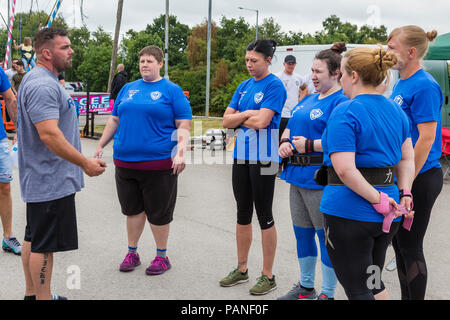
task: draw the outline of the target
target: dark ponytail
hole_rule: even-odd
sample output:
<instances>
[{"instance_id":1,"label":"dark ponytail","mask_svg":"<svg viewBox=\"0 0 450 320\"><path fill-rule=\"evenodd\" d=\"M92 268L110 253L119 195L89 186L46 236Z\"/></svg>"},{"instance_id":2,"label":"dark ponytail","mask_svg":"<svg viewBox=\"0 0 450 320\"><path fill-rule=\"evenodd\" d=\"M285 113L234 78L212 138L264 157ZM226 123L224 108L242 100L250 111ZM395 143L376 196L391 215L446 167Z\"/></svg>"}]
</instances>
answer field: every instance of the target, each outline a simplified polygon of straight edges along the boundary
<instances>
[{"instance_id":1,"label":"dark ponytail","mask_svg":"<svg viewBox=\"0 0 450 320\"><path fill-rule=\"evenodd\" d=\"M248 45L247 50L248 51L254 51L262 54L266 60L269 57L273 58L276 48L276 43L274 40L270 39L258 39L253 41Z\"/></svg>"}]
</instances>

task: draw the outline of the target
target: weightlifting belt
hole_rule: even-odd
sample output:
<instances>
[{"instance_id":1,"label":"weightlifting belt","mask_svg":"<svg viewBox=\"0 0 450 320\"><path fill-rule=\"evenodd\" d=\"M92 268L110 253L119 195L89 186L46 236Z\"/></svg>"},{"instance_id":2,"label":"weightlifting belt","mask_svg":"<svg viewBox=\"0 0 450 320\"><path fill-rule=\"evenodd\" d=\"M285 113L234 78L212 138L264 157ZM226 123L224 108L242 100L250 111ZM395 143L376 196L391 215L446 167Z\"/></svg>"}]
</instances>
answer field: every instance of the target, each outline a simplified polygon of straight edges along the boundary
<instances>
[{"instance_id":1,"label":"weightlifting belt","mask_svg":"<svg viewBox=\"0 0 450 320\"><path fill-rule=\"evenodd\" d=\"M309 155L299 154L295 154L289 157L289 161L292 165L303 166L318 165L322 165L323 161L323 155Z\"/></svg>"},{"instance_id":2,"label":"weightlifting belt","mask_svg":"<svg viewBox=\"0 0 450 320\"><path fill-rule=\"evenodd\" d=\"M394 186L394 171L392 165L387 167L369 168L358 168L358 169L366 180L373 186ZM328 185L344 185L335 171L333 167L328 167L327 172L328 181Z\"/></svg>"}]
</instances>

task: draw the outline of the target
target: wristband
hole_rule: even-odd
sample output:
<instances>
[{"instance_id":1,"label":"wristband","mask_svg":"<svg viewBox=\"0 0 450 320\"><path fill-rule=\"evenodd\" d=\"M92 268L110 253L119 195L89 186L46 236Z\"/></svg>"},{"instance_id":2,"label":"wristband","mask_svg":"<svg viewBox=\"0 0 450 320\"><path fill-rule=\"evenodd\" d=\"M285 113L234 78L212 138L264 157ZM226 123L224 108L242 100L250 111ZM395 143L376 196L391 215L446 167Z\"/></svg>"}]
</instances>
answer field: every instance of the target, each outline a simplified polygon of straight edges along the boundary
<instances>
[{"instance_id":1,"label":"wristband","mask_svg":"<svg viewBox=\"0 0 450 320\"><path fill-rule=\"evenodd\" d=\"M379 213L383 214L384 215L388 214L390 211L390 207L389 198L387 194L383 192L379 192L380 194L380 202L376 204L372 204L373 208Z\"/></svg>"},{"instance_id":2,"label":"wristband","mask_svg":"<svg viewBox=\"0 0 450 320\"><path fill-rule=\"evenodd\" d=\"M291 140L288 138L284 138L280 140L280 147L281 145L281 144L287 142L291 143Z\"/></svg>"},{"instance_id":3,"label":"wristband","mask_svg":"<svg viewBox=\"0 0 450 320\"><path fill-rule=\"evenodd\" d=\"M314 152L314 140L306 139L305 144L305 153L310 153Z\"/></svg>"},{"instance_id":4,"label":"wristband","mask_svg":"<svg viewBox=\"0 0 450 320\"><path fill-rule=\"evenodd\" d=\"M412 196L411 192L407 189L403 189L399 190L399 198L401 198L405 196L413 198L412 197Z\"/></svg>"}]
</instances>

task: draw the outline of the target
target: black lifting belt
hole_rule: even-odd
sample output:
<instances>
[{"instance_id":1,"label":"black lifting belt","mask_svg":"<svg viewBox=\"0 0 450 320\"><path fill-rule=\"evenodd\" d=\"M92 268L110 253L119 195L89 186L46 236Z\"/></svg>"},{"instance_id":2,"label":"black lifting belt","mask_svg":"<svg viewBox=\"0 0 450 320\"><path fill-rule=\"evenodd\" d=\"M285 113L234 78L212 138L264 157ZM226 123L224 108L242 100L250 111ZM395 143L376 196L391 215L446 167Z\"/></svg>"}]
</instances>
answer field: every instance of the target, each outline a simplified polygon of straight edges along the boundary
<instances>
[{"instance_id":1,"label":"black lifting belt","mask_svg":"<svg viewBox=\"0 0 450 320\"><path fill-rule=\"evenodd\" d=\"M323 161L323 155L312 155L298 154L294 154L288 158L290 163L293 165L301 166L318 165L322 165Z\"/></svg>"},{"instance_id":2,"label":"black lifting belt","mask_svg":"<svg viewBox=\"0 0 450 320\"><path fill-rule=\"evenodd\" d=\"M394 186L394 166L387 166L389 167L365 168L358 168L358 169L366 180L373 186ZM345 185L339 178L333 167L328 167L327 169L328 185Z\"/></svg>"}]
</instances>

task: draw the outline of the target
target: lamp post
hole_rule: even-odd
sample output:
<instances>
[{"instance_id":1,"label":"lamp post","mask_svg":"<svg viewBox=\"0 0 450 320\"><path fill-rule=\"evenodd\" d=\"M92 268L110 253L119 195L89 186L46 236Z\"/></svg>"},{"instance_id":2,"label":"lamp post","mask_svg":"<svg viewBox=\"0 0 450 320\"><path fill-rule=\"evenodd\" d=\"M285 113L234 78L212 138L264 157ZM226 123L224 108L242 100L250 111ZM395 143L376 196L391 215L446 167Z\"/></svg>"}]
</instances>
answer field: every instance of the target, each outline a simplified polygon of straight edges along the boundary
<instances>
[{"instance_id":1,"label":"lamp post","mask_svg":"<svg viewBox=\"0 0 450 320\"><path fill-rule=\"evenodd\" d=\"M207 41L207 64L206 85L206 91L205 112L205 117L209 117L210 89L210 71L211 49L211 20L212 4L212 0L209 0L208 7L208 20Z\"/></svg>"},{"instance_id":2,"label":"lamp post","mask_svg":"<svg viewBox=\"0 0 450 320\"><path fill-rule=\"evenodd\" d=\"M258 38L258 19L259 11L257 9L253 9L241 7L238 7L238 9L245 10L253 11L256 12L256 41Z\"/></svg>"},{"instance_id":3,"label":"lamp post","mask_svg":"<svg viewBox=\"0 0 450 320\"><path fill-rule=\"evenodd\" d=\"M166 4L165 23L165 40L164 59L164 63L165 69L164 78L169 79L168 70L168 56L169 36L169 0L166 0Z\"/></svg>"}]
</instances>

